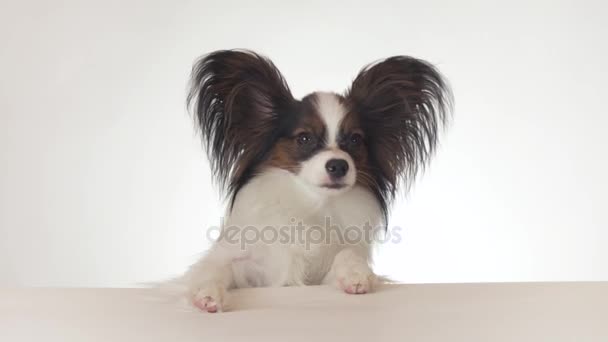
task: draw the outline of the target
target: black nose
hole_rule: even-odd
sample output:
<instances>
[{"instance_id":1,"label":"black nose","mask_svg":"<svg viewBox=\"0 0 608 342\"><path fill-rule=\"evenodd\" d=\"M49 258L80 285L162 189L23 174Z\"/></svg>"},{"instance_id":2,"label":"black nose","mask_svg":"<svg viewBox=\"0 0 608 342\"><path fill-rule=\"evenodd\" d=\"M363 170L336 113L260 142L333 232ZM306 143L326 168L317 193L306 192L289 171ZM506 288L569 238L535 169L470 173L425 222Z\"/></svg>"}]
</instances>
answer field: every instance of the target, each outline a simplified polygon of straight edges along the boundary
<instances>
[{"instance_id":1,"label":"black nose","mask_svg":"<svg viewBox=\"0 0 608 342\"><path fill-rule=\"evenodd\" d=\"M347 172L349 167L347 161L343 159L331 159L326 163L325 167L328 173L332 179L340 178L344 176Z\"/></svg>"}]
</instances>

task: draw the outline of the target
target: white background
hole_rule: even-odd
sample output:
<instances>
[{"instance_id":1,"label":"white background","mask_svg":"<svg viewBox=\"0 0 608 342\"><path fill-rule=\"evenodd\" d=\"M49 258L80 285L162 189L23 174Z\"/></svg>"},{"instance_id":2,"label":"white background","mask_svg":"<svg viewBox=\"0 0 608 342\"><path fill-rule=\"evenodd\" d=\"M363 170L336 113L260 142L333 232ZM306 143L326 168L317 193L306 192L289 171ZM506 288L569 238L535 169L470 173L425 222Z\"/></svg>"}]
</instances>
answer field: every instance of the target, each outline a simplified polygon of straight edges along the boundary
<instances>
[{"instance_id":1,"label":"white background","mask_svg":"<svg viewBox=\"0 0 608 342\"><path fill-rule=\"evenodd\" d=\"M433 61L451 81L456 100L456 115L428 172L419 179L412 193L395 205L390 225L402 227L402 243L382 246L377 256L377 271L405 282L608 280L608 182L606 83L608 76L608 15L602 1L452 1L448 0L383 2L259 1L12 1L1 0L0 11L0 285L73 286L131 286L180 273L206 246L204 228L219 223L222 211L216 191L211 184L208 167L184 105L187 78L193 61L200 55L221 48L248 47L271 57L283 72L298 98L316 89L342 91L365 63L390 55L407 54Z\"/></svg>"}]
</instances>

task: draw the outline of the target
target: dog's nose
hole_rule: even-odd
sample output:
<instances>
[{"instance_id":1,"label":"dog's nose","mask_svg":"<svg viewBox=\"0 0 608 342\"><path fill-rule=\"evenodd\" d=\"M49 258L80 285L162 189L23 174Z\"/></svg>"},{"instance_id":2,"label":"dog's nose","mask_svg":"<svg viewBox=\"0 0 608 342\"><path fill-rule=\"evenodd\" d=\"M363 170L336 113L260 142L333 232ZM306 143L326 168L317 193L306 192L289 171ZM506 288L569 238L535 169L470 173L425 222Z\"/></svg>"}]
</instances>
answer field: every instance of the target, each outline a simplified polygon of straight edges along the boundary
<instances>
[{"instance_id":1,"label":"dog's nose","mask_svg":"<svg viewBox=\"0 0 608 342\"><path fill-rule=\"evenodd\" d=\"M346 175L347 172L349 167L347 161L343 159L331 159L326 163L325 167L330 177L330 178L335 179L340 178Z\"/></svg>"}]
</instances>

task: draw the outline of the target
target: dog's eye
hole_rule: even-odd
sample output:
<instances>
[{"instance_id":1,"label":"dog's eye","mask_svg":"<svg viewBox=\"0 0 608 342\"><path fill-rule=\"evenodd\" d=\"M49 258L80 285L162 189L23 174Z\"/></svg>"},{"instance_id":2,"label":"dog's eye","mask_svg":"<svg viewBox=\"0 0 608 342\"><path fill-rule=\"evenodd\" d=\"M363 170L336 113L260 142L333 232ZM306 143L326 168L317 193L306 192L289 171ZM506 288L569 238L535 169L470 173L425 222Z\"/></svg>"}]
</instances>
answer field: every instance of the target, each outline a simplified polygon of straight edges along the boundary
<instances>
[{"instance_id":1,"label":"dog's eye","mask_svg":"<svg viewBox=\"0 0 608 342\"><path fill-rule=\"evenodd\" d=\"M299 133L296 137L296 140L298 144L298 145L303 146L311 144L313 141L313 135L307 132L301 132L303 133Z\"/></svg>"},{"instance_id":2,"label":"dog's eye","mask_svg":"<svg viewBox=\"0 0 608 342\"><path fill-rule=\"evenodd\" d=\"M350 135L349 141L351 145L355 146L359 145L362 141L363 139L362 135L357 133L354 133Z\"/></svg>"}]
</instances>

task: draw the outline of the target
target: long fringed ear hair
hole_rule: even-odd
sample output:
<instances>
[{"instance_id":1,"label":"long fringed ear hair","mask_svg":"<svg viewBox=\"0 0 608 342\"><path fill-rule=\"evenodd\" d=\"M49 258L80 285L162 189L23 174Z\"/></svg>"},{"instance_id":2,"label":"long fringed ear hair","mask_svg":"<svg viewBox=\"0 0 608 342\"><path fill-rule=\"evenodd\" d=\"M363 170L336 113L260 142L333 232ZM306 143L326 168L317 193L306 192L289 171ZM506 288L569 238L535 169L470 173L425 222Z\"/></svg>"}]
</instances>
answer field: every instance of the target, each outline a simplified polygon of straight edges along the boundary
<instances>
[{"instance_id":1,"label":"long fringed ear hair","mask_svg":"<svg viewBox=\"0 0 608 342\"><path fill-rule=\"evenodd\" d=\"M439 72L427 62L407 56L394 56L367 66L360 71L345 96L350 110L358 114L367 133L370 163L374 171L376 186L375 192L387 217L389 204L394 198L399 186L408 187L420 169L425 166L436 147L439 132L448 120L452 106L452 95L448 85Z\"/></svg>"},{"instance_id":2,"label":"long fringed ear hair","mask_svg":"<svg viewBox=\"0 0 608 342\"><path fill-rule=\"evenodd\" d=\"M204 145L210 161L212 170L222 190L227 191L227 195L233 199L237 191L252 177L257 163L261 162L280 134L278 129L284 113L295 103L287 84L279 71L271 61L253 52L245 50L221 50L204 56L193 66L187 103L201 130Z\"/></svg>"}]
</instances>

